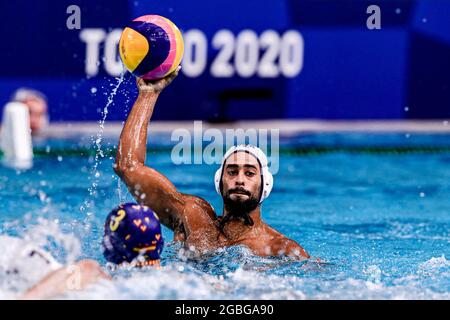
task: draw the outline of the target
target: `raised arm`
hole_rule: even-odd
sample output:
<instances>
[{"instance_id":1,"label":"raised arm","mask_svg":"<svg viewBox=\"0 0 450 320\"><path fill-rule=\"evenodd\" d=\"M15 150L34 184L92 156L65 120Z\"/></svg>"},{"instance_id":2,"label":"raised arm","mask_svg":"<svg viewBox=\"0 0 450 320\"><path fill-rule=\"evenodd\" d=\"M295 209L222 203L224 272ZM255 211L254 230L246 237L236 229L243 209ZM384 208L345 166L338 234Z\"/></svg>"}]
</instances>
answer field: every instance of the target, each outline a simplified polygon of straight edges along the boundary
<instances>
[{"instance_id":1,"label":"raised arm","mask_svg":"<svg viewBox=\"0 0 450 320\"><path fill-rule=\"evenodd\" d=\"M173 230L179 222L181 213L184 208L184 197L166 177L154 169L145 166L147 143L147 128L153 112L154 107L159 95L163 89L171 83L173 79L177 76L179 69L165 78L154 82L146 81L140 78L136 79L139 90L139 94L130 113L122 131L118 148L114 170L127 186L131 193L139 203L147 205L158 214L162 223L169 228Z\"/></svg>"}]
</instances>

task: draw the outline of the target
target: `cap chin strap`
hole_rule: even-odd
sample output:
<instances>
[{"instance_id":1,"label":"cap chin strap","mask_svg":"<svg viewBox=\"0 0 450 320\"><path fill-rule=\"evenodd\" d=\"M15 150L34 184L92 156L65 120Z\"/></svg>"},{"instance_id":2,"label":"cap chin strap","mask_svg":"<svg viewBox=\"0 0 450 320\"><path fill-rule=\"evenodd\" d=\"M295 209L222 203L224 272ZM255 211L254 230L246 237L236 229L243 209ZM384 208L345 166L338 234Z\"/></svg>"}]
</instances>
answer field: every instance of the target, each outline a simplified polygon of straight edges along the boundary
<instances>
[{"instance_id":1,"label":"cap chin strap","mask_svg":"<svg viewBox=\"0 0 450 320\"><path fill-rule=\"evenodd\" d=\"M261 204L269 195L272 189L273 185L273 177L268 168L268 160L266 156L263 151L259 148L255 146L249 145L238 145L230 148L225 154L222 161L220 168L216 171L214 179L215 185L216 190L219 195L222 195L221 188L221 183L223 172L225 162L230 155L236 152L242 151L247 152L251 154L257 158L261 166L262 186L262 190L261 197L259 203Z\"/></svg>"}]
</instances>

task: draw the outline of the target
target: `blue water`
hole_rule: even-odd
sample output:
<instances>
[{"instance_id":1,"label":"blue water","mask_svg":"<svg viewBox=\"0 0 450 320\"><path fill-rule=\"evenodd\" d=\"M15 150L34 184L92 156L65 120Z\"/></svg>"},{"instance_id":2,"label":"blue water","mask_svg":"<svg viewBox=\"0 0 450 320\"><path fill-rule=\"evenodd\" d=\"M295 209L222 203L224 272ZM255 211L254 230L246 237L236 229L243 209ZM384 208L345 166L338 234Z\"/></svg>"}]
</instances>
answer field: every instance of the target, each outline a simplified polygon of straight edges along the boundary
<instances>
[{"instance_id":1,"label":"blue water","mask_svg":"<svg viewBox=\"0 0 450 320\"><path fill-rule=\"evenodd\" d=\"M187 259L179 245L172 243L172 232L164 227L163 234L167 244L163 253L163 266L162 270L116 271L112 283L102 282L82 292L70 293L67 298L182 299L450 299L450 152L432 153L387 154L335 152L318 155L280 155L280 168L274 179L274 190L262 206L263 220L298 242L312 255L329 263L321 265L311 261L298 262L285 258L259 258L243 247L234 247L216 252L200 260ZM112 172L113 159L107 155L98 165L98 176L93 172L94 156L60 156L51 154L35 158L33 169L20 172L0 166L0 233L24 238L41 244L62 263L89 257L105 264L101 251L103 222L110 209L122 201L133 201L124 186ZM402 134L313 134L281 138L283 147L397 145L450 146L450 135ZM147 163L164 173L182 192L198 195L210 201L220 214L221 200L214 190L213 177L217 165L173 165L168 151L147 154ZM69 139L39 141L37 147L66 148L93 147L88 136ZM7 285L8 275L0 274L0 297L10 297L26 287L14 289ZM149 146L171 145L169 136L151 136ZM105 149L117 143L113 138L102 142Z\"/></svg>"}]
</instances>

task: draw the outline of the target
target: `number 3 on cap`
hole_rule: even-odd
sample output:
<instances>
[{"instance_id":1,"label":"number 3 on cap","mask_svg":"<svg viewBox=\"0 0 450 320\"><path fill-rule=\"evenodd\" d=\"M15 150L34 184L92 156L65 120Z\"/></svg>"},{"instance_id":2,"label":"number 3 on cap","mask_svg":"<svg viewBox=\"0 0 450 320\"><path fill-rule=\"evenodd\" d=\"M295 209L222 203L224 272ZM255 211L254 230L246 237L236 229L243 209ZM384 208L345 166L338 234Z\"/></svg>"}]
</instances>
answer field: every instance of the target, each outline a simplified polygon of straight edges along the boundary
<instances>
[{"instance_id":1,"label":"number 3 on cap","mask_svg":"<svg viewBox=\"0 0 450 320\"><path fill-rule=\"evenodd\" d=\"M120 222L124 219L126 214L125 210L120 210L116 213L118 214L117 217L113 217L110 222L110 230L114 232L115 231L118 229Z\"/></svg>"}]
</instances>

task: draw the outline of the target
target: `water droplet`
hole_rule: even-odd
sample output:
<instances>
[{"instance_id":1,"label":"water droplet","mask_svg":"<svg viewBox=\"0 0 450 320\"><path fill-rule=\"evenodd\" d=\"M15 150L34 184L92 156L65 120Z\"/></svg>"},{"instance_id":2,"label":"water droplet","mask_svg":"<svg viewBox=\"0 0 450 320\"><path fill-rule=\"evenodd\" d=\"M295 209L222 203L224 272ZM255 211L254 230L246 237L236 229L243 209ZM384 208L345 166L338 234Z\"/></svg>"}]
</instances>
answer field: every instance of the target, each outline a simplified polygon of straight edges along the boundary
<instances>
[{"instance_id":1,"label":"water droplet","mask_svg":"<svg viewBox=\"0 0 450 320\"><path fill-rule=\"evenodd\" d=\"M395 12L396 14L400 14L401 13L401 9L400 8L396 8Z\"/></svg>"},{"instance_id":2,"label":"water droplet","mask_svg":"<svg viewBox=\"0 0 450 320\"><path fill-rule=\"evenodd\" d=\"M96 87L92 87L90 90L92 94L95 94L97 92L97 88Z\"/></svg>"},{"instance_id":3,"label":"water droplet","mask_svg":"<svg viewBox=\"0 0 450 320\"><path fill-rule=\"evenodd\" d=\"M423 23L427 23L427 18L423 18L422 21Z\"/></svg>"},{"instance_id":4,"label":"water droplet","mask_svg":"<svg viewBox=\"0 0 450 320\"><path fill-rule=\"evenodd\" d=\"M58 162L60 162L64 159L63 158L62 156L58 156L57 158Z\"/></svg>"},{"instance_id":5,"label":"water droplet","mask_svg":"<svg viewBox=\"0 0 450 320\"><path fill-rule=\"evenodd\" d=\"M47 196L46 195L43 191L39 191L38 193L40 201L43 202L45 201Z\"/></svg>"},{"instance_id":6,"label":"water droplet","mask_svg":"<svg viewBox=\"0 0 450 320\"><path fill-rule=\"evenodd\" d=\"M407 112L409 111L409 107L407 106L405 106L404 111Z\"/></svg>"},{"instance_id":7,"label":"water droplet","mask_svg":"<svg viewBox=\"0 0 450 320\"><path fill-rule=\"evenodd\" d=\"M425 197L425 193L424 192L420 192L420 194L419 194L421 198L424 198Z\"/></svg>"}]
</instances>

